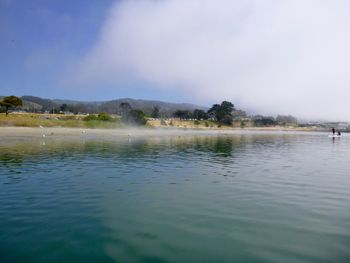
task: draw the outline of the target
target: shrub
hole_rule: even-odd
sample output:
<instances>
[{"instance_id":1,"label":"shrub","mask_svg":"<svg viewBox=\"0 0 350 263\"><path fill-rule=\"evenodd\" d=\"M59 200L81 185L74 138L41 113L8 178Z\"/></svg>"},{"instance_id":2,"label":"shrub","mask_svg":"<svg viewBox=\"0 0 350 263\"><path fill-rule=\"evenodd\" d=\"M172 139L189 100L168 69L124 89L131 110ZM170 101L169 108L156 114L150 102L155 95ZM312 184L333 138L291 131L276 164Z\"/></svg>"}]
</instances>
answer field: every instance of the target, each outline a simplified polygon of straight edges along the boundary
<instances>
[{"instance_id":1,"label":"shrub","mask_svg":"<svg viewBox=\"0 0 350 263\"><path fill-rule=\"evenodd\" d=\"M111 115L108 114L104 112L103 112L101 113L100 113L96 116L95 114L91 114L83 118L84 121L106 121L113 122L114 120Z\"/></svg>"},{"instance_id":2,"label":"shrub","mask_svg":"<svg viewBox=\"0 0 350 263\"><path fill-rule=\"evenodd\" d=\"M145 125L147 121L145 118L145 113L141 110L131 110L129 114L128 122L131 124L138 125Z\"/></svg>"},{"instance_id":3,"label":"shrub","mask_svg":"<svg viewBox=\"0 0 350 263\"><path fill-rule=\"evenodd\" d=\"M220 123L228 125L232 125L233 120L232 117L233 116L227 115L225 116L221 119Z\"/></svg>"},{"instance_id":4,"label":"shrub","mask_svg":"<svg viewBox=\"0 0 350 263\"><path fill-rule=\"evenodd\" d=\"M84 121L88 121L97 120L98 119L96 115L95 114L91 114L89 115L84 117L83 120Z\"/></svg>"},{"instance_id":5,"label":"shrub","mask_svg":"<svg viewBox=\"0 0 350 263\"><path fill-rule=\"evenodd\" d=\"M103 121L113 121L113 120L112 116L107 113L103 112L99 114L98 115L97 119Z\"/></svg>"}]
</instances>

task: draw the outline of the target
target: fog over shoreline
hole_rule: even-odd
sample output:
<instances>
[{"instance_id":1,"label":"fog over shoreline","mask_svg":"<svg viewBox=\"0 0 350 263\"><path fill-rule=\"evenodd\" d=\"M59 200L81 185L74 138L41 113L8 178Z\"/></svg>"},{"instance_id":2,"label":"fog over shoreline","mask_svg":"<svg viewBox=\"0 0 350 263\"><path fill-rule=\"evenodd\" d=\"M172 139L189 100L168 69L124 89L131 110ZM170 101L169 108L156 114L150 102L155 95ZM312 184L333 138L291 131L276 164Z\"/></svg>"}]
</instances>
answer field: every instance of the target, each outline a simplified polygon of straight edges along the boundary
<instances>
[{"instance_id":1,"label":"fog over shoreline","mask_svg":"<svg viewBox=\"0 0 350 263\"><path fill-rule=\"evenodd\" d=\"M350 34L348 28L350 21L350 1L250 1L208 0L198 1L173 0L157 1L147 0L143 1L123 1L115 3L109 12L96 44L80 62L74 73L76 82L80 85L96 83L115 83L115 87L124 82L137 81L141 89L143 83L163 92L176 90L189 97L192 103L209 104L217 101L230 100L241 108L265 114L292 114L300 118L309 119L350 120L350 113L346 108L350 82L350 69L347 64L350 59Z\"/></svg>"}]
</instances>

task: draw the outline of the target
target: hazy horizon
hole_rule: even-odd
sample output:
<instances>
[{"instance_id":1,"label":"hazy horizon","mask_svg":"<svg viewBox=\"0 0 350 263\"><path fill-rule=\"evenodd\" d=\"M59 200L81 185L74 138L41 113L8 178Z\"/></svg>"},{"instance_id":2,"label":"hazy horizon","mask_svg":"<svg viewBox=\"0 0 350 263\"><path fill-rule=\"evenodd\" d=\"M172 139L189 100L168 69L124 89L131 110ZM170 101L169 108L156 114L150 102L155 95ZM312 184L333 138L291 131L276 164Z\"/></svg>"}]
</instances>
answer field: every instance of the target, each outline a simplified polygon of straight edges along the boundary
<instances>
[{"instance_id":1,"label":"hazy horizon","mask_svg":"<svg viewBox=\"0 0 350 263\"><path fill-rule=\"evenodd\" d=\"M350 121L350 114L347 110L348 87L350 83L348 63L350 59L350 35L347 26L350 21L350 3L344 0L328 1L247 1L211 0L115 1L111 0L99 1L44 1L24 2L13 0L0 0L0 56L1 94L30 95L53 99L57 98L86 101L99 101L126 98L209 105L225 100L232 101L239 109L268 115L291 114L301 119Z\"/></svg>"}]
</instances>

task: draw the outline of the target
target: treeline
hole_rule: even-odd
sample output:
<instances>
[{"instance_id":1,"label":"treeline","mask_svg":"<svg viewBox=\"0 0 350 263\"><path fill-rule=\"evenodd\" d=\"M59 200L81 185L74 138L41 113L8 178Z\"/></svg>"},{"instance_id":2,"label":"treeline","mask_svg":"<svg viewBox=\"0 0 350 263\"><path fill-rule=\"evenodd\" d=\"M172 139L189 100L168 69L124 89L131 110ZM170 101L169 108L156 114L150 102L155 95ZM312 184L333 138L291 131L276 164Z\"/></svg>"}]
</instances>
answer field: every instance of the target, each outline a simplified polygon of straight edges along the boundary
<instances>
[{"instance_id":1,"label":"treeline","mask_svg":"<svg viewBox=\"0 0 350 263\"><path fill-rule=\"evenodd\" d=\"M249 116L242 110L235 108L234 104L228 101L224 101L219 104L215 104L207 110L199 109L190 110L178 109L171 111L167 108L165 112L160 106L148 107L146 112L139 108L132 107L130 103L126 102L116 103L121 100L110 101L105 103L81 103L73 104L63 103L59 105L51 100L43 99L37 97L25 96L21 98L14 96L9 96L0 100L0 108L8 114L9 110L14 109L20 109L28 111L36 111L29 108L41 106L40 111L45 112L59 114L79 114L90 114L83 119L86 121L116 121L119 117L113 117L110 115L119 115L122 122L131 125L145 125L147 117L158 118L175 118L183 120L208 120L216 122L221 125L232 125L234 121L239 121L241 127L245 127L248 123L252 126L256 126L293 125L298 125L297 119L290 115L278 115L278 117L257 115L253 116Z\"/></svg>"},{"instance_id":2,"label":"treeline","mask_svg":"<svg viewBox=\"0 0 350 263\"><path fill-rule=\"evenodd\" d=\"M188 119L203 120L207 120L209 119L224 124L231 125L233 121L234 115L233 117L233 113L235 110L234 106L231 102L225 101L224 101L220 104L215 104L207 111L196 109L193 111L188 111L178 110L174 112L173 117L185 120Z\"/></svg>"},{"instance_id":3,"label":"treeline","mask_svg":"<svg viewBox=\"0 0 350 263\"><path fill-rule=\"evenodd\" d=\"M215 104L207 111L196 109L193 111L187 111L179 110L174 112L173 116L180 119L187 120L191 119L198 120L212 120L225 125L231 125L235 121L241 121L240 126L243 127L249 122L254 126L261 127L265 126L286 125L298 125L298 120L294 117L290 115L278 115L276 118L272 116L266 116L260 115L248 116L246 112L240 109L236 109L232 103L224 100L221 104Z\"/></svg>"},{"instance_id":4,"label":"treeline","mask_svg":"<svg viewBox=\"0 0 350 263\"><path fill-rule=\"evenodd\" d=\"M288 125L296 125L298 124L298 120L294 116L288 115L278 115L276 118L272 116L268 116L256 115L257 116L252 116L251 119L254 124L254 126L260 127L261 126L272 126L279 125L283 126Z\"/></svg>"},{"instance_id":5,"label":"treeline","mask_svg":"<svg viewBox=\"0 0 350 263\"><path fill-rule=\"evenodd\" d=\"M192 104L180 103L171 103L159 101L128 99L119 99L101 102L87 102L63 100L56 100L44 99L39 97L29 96L22 96L23 104L22 110L39 113L51 113L70 112L76 114L83 113L97 114L101 112L105 112L109 114L118 114L122 111L121 104L123 103L127 103L134 109L141 109L147 116L151 116L155 106L160 109L160 115L165 118L172 117L174 112L177 110L194 110L195 108L206 109L205 107L200 107Z\"/></svg>"},{"instance_id":6,"label":"treeline","mask_svg":"<svg viewBox=\"0 0 350 263\"><path fill-rule=\"evenodd\" d=\"M141 110L137 109L133 109L128 103L121 103L120 107L121 109L120 116L122 117L118 118L114 117L109 114L105 112L102 112L98 114L90 114L83 118L84 121L98 121L115 122L119 120L123 123L129 125L145 125L147 121L145 113Z\"/></svg>"}]
</instances>

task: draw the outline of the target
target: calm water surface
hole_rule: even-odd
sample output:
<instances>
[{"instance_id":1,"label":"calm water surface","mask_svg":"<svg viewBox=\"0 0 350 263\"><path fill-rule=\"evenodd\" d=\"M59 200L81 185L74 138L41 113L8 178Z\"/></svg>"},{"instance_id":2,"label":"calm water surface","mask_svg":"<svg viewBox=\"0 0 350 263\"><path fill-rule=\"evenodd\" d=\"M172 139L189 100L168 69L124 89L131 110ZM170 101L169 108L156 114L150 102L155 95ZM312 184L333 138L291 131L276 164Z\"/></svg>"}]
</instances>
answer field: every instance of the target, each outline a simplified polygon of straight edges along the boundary
<instances>
[{"instance_id":1,"label":"calm water surface","mask_svg":"<svg viewBox=\"0 0 350 263\"><path fill-rule=\"evenodd\" d=\"M159 138L104 139L85 136L72 140L39 139L10 142L2 137L0 143L0 262L176 262L350 262L350 137L333 140L322 134L276 134L250 134L198 136L163 136Z\"/></svg>"}]
</instances>

